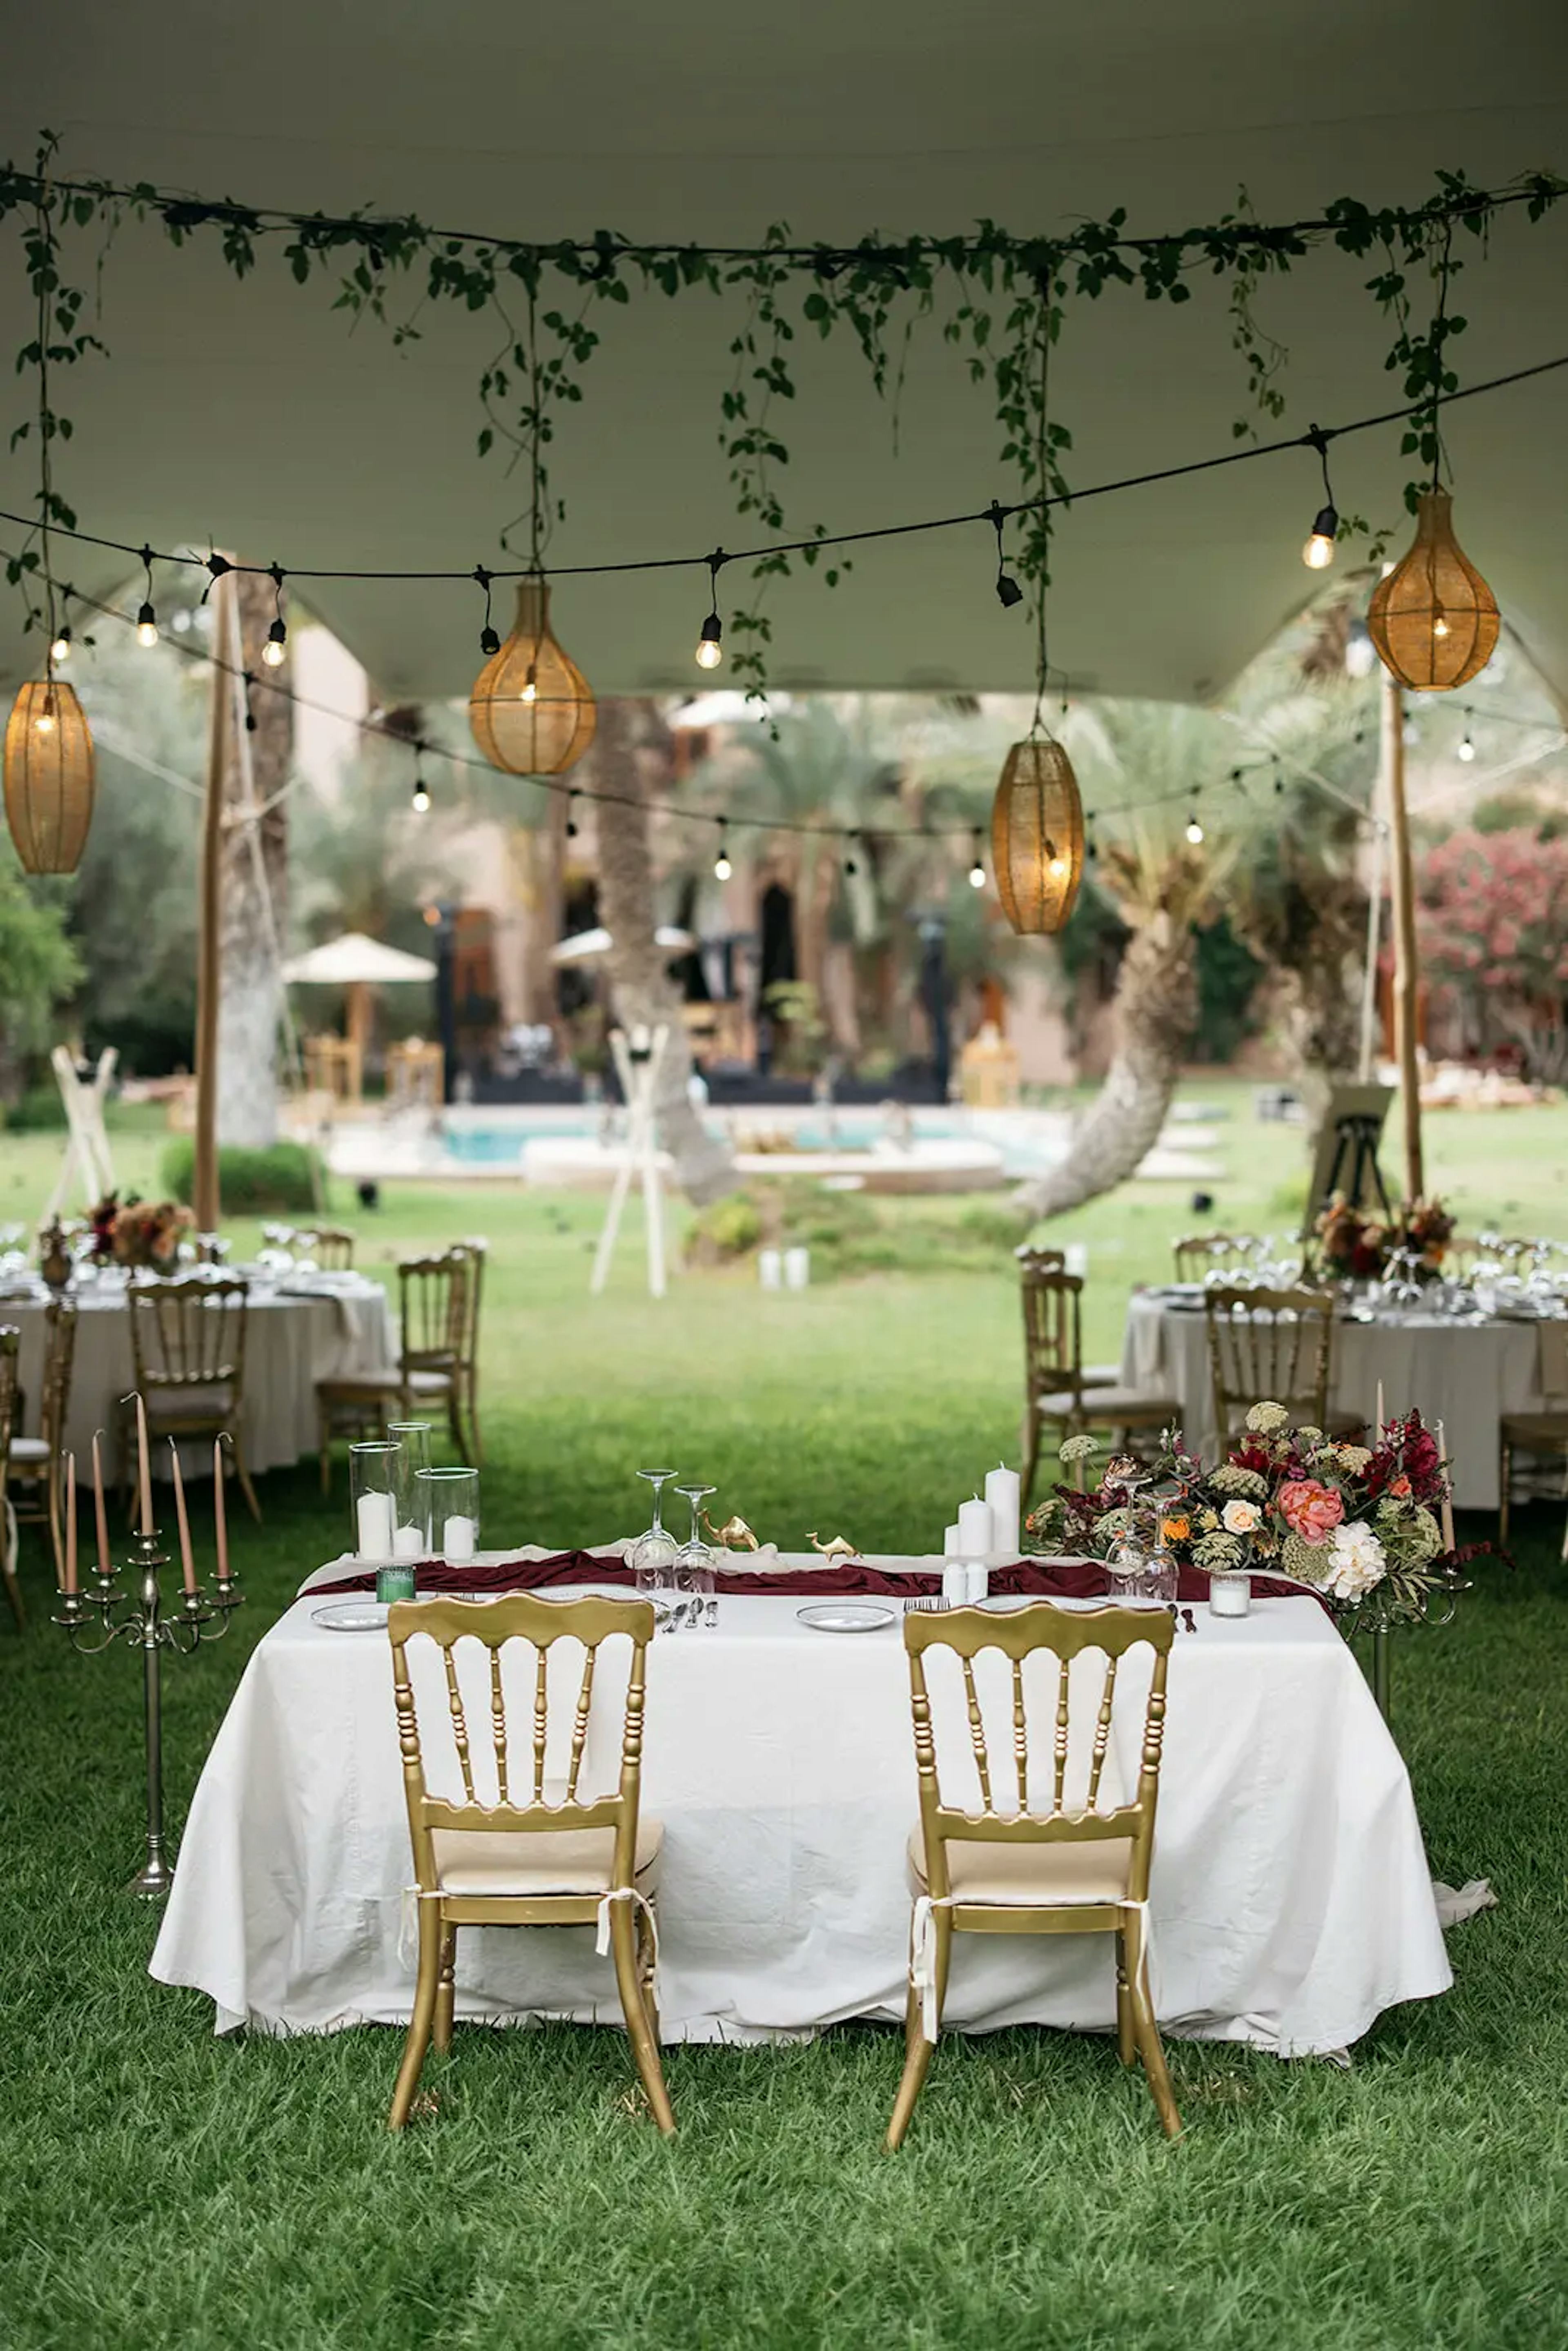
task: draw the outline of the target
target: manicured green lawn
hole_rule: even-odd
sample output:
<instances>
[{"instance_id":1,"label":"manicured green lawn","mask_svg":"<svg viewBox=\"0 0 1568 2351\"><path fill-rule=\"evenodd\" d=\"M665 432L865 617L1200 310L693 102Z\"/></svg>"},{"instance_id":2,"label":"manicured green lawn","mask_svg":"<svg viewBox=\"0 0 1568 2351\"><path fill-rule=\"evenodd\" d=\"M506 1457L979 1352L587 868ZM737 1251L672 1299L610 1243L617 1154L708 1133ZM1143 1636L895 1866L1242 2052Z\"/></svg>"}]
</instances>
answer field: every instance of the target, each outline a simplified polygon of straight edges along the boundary
<instances>
[{"instance_id":1,"label":"manicured green lawn","mask_svg":"<svg viewBox=\"0 0 1568 2351\"><path fill-rule=\"evenodd\" d=\"M849 2027L805 2048L668 2052L680 2136L667 2147L632 2109L629 2058L612 2032L460 2032L451 2061L431 2061L439 2116L394 2143L383 2132L398 2038L369 2029L319 2041L215 2043L206 2003L145 1976L155 1922L114 1890L139 1855L140 1685L130 1655L77 1659L47 1623L42 1552L23 1552L34 1621L23 1639L0 1624L5 1885L0 1902L0 2341L9 2346L780 2345L1270 2346L1271 2351L1549 2345L1565 2338L1568 2032L1568 1797L1563 1767L1568 1593L1555 1508L1526 1514L1516 1569L1486 1563L1455 1627L1401 1644L1396 1704L1437 1875L1491 1876L1502 1906L1454 1932L1455 1992L1388 2016L1343 2071L1181 2043L1171 2053L1186 2137L1166 2147L1144 2091L1103 2041L1019 2032L943 2045L904 2156L877 2151L899 2070L894 2032ZM1018 1314L1009 1270L889 1275L774 1298L741 1276L684 1277L662 1307L641 1292L640 1229L629 1233L607 1297L585 1295L599 1203L484 1187L396 1192L360 1226L361 1263L475 1229L493 1243L484 1354L486 1539L593 1541L640 1524L644 1497L631 1473L657 1456L716 1481L719 1501L786 1545L842 1527L868 1549L933 1541L956 1492L1011 1445L1019 1398ZM344 1477L323 1507L310 1466L262 1481L266 1527L238 1530L248 1601L226 1643L167 1674L167 1771L176 1826L247 1653L300 1580L347 1535ZM1560 1229L1568 1113L1430 1121L1434 1180L1474 1223ZM1127 1282L1165 1270L1186 1188L1133 1186L1055 1228L1092 1247L1091 1350L1114 1354ZM1215 1221L1285 1225L1296 1138L1250 1122L1244 1091L1203 1085L1196 1092L1230 1106ZM0 1220L37 1211L57 1143L0 1136ZM150 1184L157 1138L120 1140L127 1180Z\"/></svg>"}]
</instances>

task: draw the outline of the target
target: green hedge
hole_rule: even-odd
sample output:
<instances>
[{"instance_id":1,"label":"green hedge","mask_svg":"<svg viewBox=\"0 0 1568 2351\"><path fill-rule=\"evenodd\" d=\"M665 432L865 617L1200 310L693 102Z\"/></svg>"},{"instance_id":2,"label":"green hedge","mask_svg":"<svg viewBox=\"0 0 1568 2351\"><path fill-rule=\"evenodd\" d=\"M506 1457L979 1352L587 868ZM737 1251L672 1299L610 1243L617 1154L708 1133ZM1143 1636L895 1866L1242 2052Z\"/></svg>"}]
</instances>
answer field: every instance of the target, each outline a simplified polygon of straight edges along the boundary
<instances>
[{"instance_id":1,"label":"green hedge","mask_svg":"<svg viewBox=\"0 0 1568 2351\"><path fill-rule=\"evenodd\" d=\"M222 1209L226 1216L281 1213L318 1214L318 1155L306 1145L284 1142L266 1148L224 1147L218 1155ZM161 1180L172 1198L189 1205L193 1192L194 1146L193 1139L181 1136L169 1144L161 1162Z\"/></svg>"}]
</instances>

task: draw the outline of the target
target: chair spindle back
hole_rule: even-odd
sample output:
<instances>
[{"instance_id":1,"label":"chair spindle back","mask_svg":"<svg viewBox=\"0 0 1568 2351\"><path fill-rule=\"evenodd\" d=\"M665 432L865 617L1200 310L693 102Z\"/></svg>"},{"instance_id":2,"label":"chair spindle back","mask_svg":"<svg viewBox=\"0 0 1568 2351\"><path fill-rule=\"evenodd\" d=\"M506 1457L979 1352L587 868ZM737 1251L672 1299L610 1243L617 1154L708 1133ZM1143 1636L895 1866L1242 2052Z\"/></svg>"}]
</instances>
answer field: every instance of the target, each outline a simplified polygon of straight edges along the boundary
<instances>
[{"instance_id":1,"label":"chair spindle back","mask_svg":"<svg viewBox=\"0 0 1568 2351\"><path fill-rule=\"evenodd\" d=\"M246 1280L227 1277L212 1281L191 1279L133 1283L128 1293L135 1387L151 1396L161 1394L177 1400L181 1391L226 1389L236 1405L243 1390L249 1293Z\"/></svg>"},{"instance_id":2,"label":"chair spindle back","mask_svg":"<svg viewBox=\"0 0 1568 2351\"><path fill-rule=\"evenodd\" d=\"M1018 1251L1025 1340L1027 1392L1031 1397L1063 1390L1078 1397L1082 1388L1081 1301L1082 1279L1065 1271L1060 1251Z\"/></svg>"},{"instance_id":3,"label":"chair spindle back","mask_svg":"<svg viewBox=\"0 0 1568 2351\"><path fill-rule=\"evenodd\" d=\"M1218 1432L1227 1442L1254 1404L1266 1400L1281 1404L1295 1420L1322 1428L1326 1424L1334 1304L1330 1293L1316 1290L1216 1288L1204 1298Z\"/></svg>"}]
</instances>

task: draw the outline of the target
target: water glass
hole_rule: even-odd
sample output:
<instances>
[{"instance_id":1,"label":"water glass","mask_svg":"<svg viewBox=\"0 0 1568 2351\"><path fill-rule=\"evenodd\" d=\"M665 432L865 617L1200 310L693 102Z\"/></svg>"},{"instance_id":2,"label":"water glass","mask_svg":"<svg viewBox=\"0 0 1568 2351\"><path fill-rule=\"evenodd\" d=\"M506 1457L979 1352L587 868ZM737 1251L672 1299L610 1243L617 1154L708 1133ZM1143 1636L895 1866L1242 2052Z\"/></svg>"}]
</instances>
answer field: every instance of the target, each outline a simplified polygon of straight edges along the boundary
<instances>
[{"instance_id":1,"label":"water glass","mask_svg":"<svg viewBox=\"0 0 1568 2351\"><path fill-rule=\"evenodd\" d=\"M395 1558L396 1502L402 1448L396 1441L378 1440L351 1443L349 1449L350 1515L356 1557L367 1564L383 1565Z\"/></svg>"},{"instance_id":2,"label":"water glass","mask_svg":"<svg viewBox=\"0 0 1568 2351\"><path fill-rule=\"evenodd\" d=\"M416 1522L429 1528L431 1550L448 1565L467 1565L476 1559L480 1536L479 1472L470 1466L423 1467L415 1472L413 1484L421 1499L415 1503Z\"/></svg>"}]
</instances>

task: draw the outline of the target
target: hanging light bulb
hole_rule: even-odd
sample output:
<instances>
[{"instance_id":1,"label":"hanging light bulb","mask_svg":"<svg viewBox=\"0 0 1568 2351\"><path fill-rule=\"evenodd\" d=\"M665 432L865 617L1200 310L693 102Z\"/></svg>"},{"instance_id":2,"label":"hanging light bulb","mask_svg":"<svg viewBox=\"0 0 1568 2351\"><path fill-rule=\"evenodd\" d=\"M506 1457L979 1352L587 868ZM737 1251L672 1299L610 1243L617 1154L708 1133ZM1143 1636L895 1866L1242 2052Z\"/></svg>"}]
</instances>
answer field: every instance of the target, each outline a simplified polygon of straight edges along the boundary
<instances>
[{"instance_id":1,"label":"hanging light bulb","mask_svg":"<svg viewBox=\"0 0 1568 2351\"><path fill-rule=\"evenodd\" d=\"M984 863L980 832L977 827L972 839L972 860L967 877L971 886L977 890L983 889L986 883L987 876Z\"/></svg>"},{"instance_id":2,"label":"hanging light bulb","mask_svg":"<svg viewBox=\"0 0 1568 2351\"><path fill-rule=\"evenodd\" d=\"M1458 758L1467 764L1474 760L1476 752L1468 724L1465 735L1458 748Z\"/></svg>"},{"instance_id":3,"label":"hanging light bulb","mask_svg":"<svg viewBox=\"0 0 1568 2351\"><path fill-rule=\"evenodd\" d=\"M422 764L423 745L415 745L415 770L411 799L412 809L415 814L423 815L430 810L431 797L423 772Z\"/></svg>"},{"instance_id":4,"label":"hanging light bulb","mask_svg":"<svg viewBox=\"0 0 1568 2351\"><path fill-rule=\"evenodd\" d=\"M1322 508L1315 517L1311 533L1302 549L1302 561L1309 569L1318 569L1327 568L1333 560L1338 527L1338 515L1331 504Z\"/></svg>"},{"instance_id":5,"label":"hanging light bulb","mask_svg":"<svg viewBox=\"0 0 1568 2351\"><path fill-rule=\"evenodd\" d=\"M68 658L72 649L73 639L71 626L68 622L62 625L50 645L50 658L57 665L64 664Z\"/></svg>"},{"instance_id":6,"label":"hanging light bulb","mask_svg":"<svg viewBox=\"0 0 1568 2351\"><path fill-rule=\"evenodd\" d=\"M469 701L470 725L478 747L494 766L512 774L547 776L560 773L580 758L593 738L597 716L594 696L584 676L560 646L549 629L549 590L543 579L531 574L518 584L517 616L513 631L476 679Z\"/></svg>"},{"instance_id":7,"label":"hanging light bulb","mask_svg":"<svg viewBox=\"0 0 1568 2351\"><path fill-rule=\"evenodd\" d=\"M138 644L144 649L150 649L159 642L159 632L154 608L151 601L144 601L139 609L135 632Z\"/></svg>"},{"instance_id":8,"label":"hanging light bulb","mask_svg":"<svg viewBox=\"0 0 1568 2351\"><path fill-rule=\"evenodd\" d=\"M1367 614L1367 632L1385 666L1398 683L1416 691L1448 691L1465 684L1487 664L1496 645L1500 623L1496 599L1452 536L1450 495L1434 486L1420 496L1416 538L1405 557L1381 580L1373 593Z\"/></svg>"},{"instance_id":9,"label":"hanging light bulb","mask_svg":"<svg viewBox=\"0 0 1568 2351\"><path fill-rule=\"evenodd\" d=\"M853 852L858 840L858 835L852 833L848 836L847 851L843 862L843 871L846 876L853 876L859 872L858 862Z\"/></svg>"},{"instance_id":10,"label":"hanging light bulb","mask_svg":"<svg viewBox=\"0 0 1568 2351\"><path fill-rule=\"evenodd\" d=\"M286 659L287 639L287 625L279 615L270 625L267 641L262 648L262 659L265 664L272 668L281 667Z\"/></svg>"},{"instance_id":11,"label":"hanging light bulb","mask_svg":"<svg viewBox=\"0 0 1568 2351\"><path fill-rule=\"evenodd\" d=\"M493 574L482 565L476 565L472 575L485 592L485 619L479 640L482 655L487 660L499 652L500 639L493 625L491 608L491 591Z\"/></svg>"},{"instance_id":12,"label":"hanging light bulb","mask_svg":"<svg viewBox=\"0 0 1568 2351\"><path fill-rule=\"evenodd\" d=\"M1082 808L1075 773L1064 747L1042 731L1016 743L1008 753L993 804L991 829L992 865L998 893L1011 928L1019 935L1044 935L1060 932L1071 915L1082 878L1084 845Z\"/></svg>"},{"instance_id":13,"label":"hanging light bulb","mask_svg":"<svg viewBox=\"0 0 1568 2351\"><path fill-rule=\"evenodd\" d=\"M1196 846L1201 844L1205 838L1205 832L1195 806L1190 815L1185 830L1185 838L1189 844Z\"/></svg>"},{"instance_id":14,"label":"hanging light bulb","mask_svg":"<svg viewBox=\"0 0 1568 2351\"><path fill-rule=\"evenodd\" d=\"M715 878L720 882L727 882L731 876L733 869L727 851L727 820L720 819L718 828L718 844L714 868Z\"/></svg>"},{"instance_id":15,"label":"hanging light bulb","mask_svg":"<svg viewBox=\"0 0 1568 2351\"><path fill-rule=\"evenodd\" d=\"M1019 581L1008 571L1003 532L1006 514L998 501L994 500L988 514L996 534L998 568L995 589L998 599L1004 610L1013 609L1022 601L1024 592Z\"/></svg>"},{"instance_id":16,"label":"hanging light bulb","mask_svg":"<svg viewBox=\"0 0 1568 2351\"><path fill-rule=\"evenodd\" d=\"M579 830L574 812L576 800L578 794L575 788L568 792L565 829L566 837L572 839L577 837Z\"/></svg>"},{"instance_id":17,"label":"hanging light bulb","mask_svg":"<svg viewBox=\"0 0 1568 2351\"><path fill-rule=\"evenodd\" d=\"M50 679L25 684L17 693L4 734L4 792L6 818L18 859L25 872L40 874L68 873L76 871L87 839L95 799L95 758L91 734L77 695L70 686Z\"/></svg>"},{"instance_id":18,"label":"hanging light bulb","mask_svg":"<svg viewBox=\"0 0 1568 2351\"><path fill-rule=\"evenodd\" d=\"M722 549L716 549L707 559L710 571L710 611L703 622L695 654L695 664L706 671L711 671L719 666L723 659L722 644L723 624L717 607L717 578L726 558Z\"/></svg>"}]
</instances>

